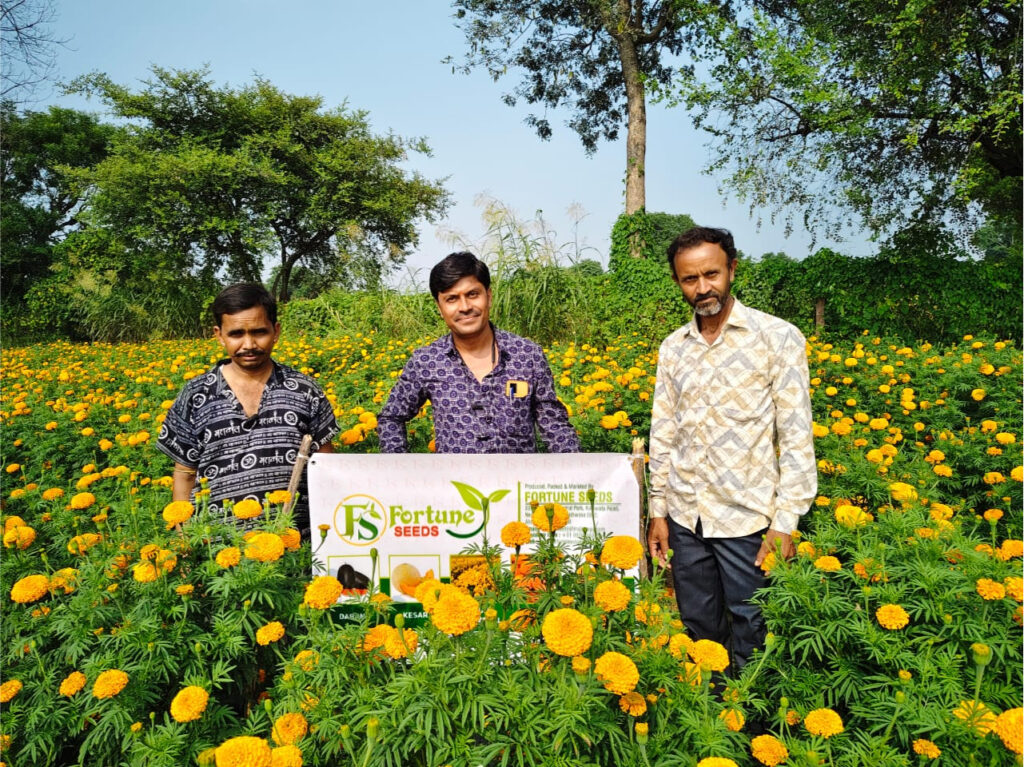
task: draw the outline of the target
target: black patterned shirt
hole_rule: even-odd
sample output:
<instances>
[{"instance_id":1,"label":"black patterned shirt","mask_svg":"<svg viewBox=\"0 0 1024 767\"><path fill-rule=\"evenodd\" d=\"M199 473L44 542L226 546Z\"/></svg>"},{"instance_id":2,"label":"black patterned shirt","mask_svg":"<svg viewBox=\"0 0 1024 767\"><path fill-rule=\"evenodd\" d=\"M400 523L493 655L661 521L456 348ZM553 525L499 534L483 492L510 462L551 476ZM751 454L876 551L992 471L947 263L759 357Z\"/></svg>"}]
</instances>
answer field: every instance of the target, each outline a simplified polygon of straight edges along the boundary
<instances>
[{"instance_id":1,"label":"black patterned shirt","mask_svg":"<svg viewBox=\"0 0 1024 767\"><path fill-rule=\"evenodd\" d=\"M303 435L310 434L313 439L311 453L329 442L338 431L332 407L321 389L311 378L289 367L273 362L273 370L265 386L256 415L248 417L222 374L221 367L230 360L221 360L208 372L189 381L179 394L161 427L157 447L176 462L197 469L197 478L207 478L211 510L222 511L224 502L253 498L262 502L266 493L287 488ZM309 527L306 479L304 474L299 487L299 498L293 511L297 526L305 532Z\"/></svg>"},{"instance_id":2,"label":"black patterned shirt","mask_svg":"<svg viewBox=\"0 0 1024 767\"><path fill-rule=\"evenodd\" d=\"M499 354L494 369L479 382L463 361L449 334L414 352L405 366L378 417L378 432L382 453L407 452L406 424L429 399L433 411L436 451L441 453L534 453L537 449L535 430L539 431L549 452L580 452L579 437L569 422L566 409L556 396L552 374L541 347L534 342L505 331L493 329Z\"/></svg>"}]
</instances>

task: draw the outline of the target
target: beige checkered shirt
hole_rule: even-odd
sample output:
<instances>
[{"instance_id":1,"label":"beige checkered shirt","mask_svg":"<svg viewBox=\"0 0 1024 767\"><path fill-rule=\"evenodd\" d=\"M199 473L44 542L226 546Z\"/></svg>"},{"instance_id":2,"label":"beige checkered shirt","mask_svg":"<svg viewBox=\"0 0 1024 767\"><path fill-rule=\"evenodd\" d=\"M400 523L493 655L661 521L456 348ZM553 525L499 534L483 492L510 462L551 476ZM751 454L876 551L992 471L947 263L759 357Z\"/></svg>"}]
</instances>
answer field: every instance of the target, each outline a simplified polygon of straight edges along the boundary
<instances>
[{"instance_id":1,"label":"beige checkered shirt","mask_svg":"<svg viewBox=\"0 0 1024 767\"><path fill-rule=\"evenodd\" d=\"M700 519L706 537L741 537L768 528L791 534L815 497L817 486L805 338L794 326L776 317L744 306L736 299L720 335L709 346L694 320L674 332L661 344L653 406L650 445L650 517L658 518L667 516L692 531Z\"/></svg>"}]
</instances>

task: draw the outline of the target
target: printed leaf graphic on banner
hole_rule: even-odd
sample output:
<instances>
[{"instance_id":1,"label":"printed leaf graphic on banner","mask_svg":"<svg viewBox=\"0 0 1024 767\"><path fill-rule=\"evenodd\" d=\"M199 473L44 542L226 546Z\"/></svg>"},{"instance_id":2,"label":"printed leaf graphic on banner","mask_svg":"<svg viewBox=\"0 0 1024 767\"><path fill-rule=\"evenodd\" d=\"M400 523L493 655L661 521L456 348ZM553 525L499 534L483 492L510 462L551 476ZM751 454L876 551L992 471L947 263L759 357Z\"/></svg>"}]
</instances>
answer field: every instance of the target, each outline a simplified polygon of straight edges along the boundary
<instances>
[{"instance_id":1,"label":"printed leaf graphic on banner","mask_svg":"<svg viewBox=\"0 0 1024 767\"><path fill-rule=\"evenodd\" d=\"M510 490L508 489L503 489L493 492L488 498L489 503L493 504L499 501L509 494Z\"/></svg>"},{"instance_id":2,"label":"printed leaf graphic on banner","mask_svg":"<svg viewBox=\"0 0 1024 767\"><path fill-rule=\"evenodd\" d=\"M459 492L464 502L471 508L477 510L482 510L482 506L481 502L485 495L471 486L453 480L451 482Z\"/></svg>"},{"instance_id":3,"label":"printed leaf graphic on banner","mask_svg":"<svg viewBox=\"0 0 1024 767\"><path fill-rule=\"evenodd\" d=\"M489 518L489 509L491 504L501 500L510 493L510 489L500 489L488 495L467 484L452 480L451 482L459 492L464 502L471 508L483 512L481 524L475 530L464 534L446 530L445 532L451 536L461 539L473 538L483 530Z\"/></svg>"}]
</instances>

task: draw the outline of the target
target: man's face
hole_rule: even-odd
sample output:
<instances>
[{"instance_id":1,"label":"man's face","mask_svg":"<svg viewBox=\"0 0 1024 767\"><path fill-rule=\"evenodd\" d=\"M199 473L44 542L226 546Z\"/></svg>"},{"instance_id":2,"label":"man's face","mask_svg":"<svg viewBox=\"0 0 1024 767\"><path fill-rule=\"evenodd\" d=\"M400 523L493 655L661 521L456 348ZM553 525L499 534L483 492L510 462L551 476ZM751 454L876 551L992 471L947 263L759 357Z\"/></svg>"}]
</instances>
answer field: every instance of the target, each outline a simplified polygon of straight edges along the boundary
<instances>
[{"instance_id":1,"label":"man's face","mask_svg":"<svg viewBox=\"0 0 1024 767\"><path fill-rule=\"evenodd\" d=\"M703 243L694 247L677 252L674 259L676 280L682 291L685 299L699 316L710 317L719 314L726 306L734 277L735 261L729 262L726 254L719 244L712 243Z\"/></svg>"},{"instance_id":2,"label":"man's face","mask_svg":"<svg viewBox=\"0 0 1024 767\"><path fill-rule=\"evenodd\" d=\"M476 335L488 326L491 301L491 292L476 277L468 276L461 279L447 291L438 293L437 302L441 317L454 335L468 337Z\"/></svg>"},{"instance_id":3,"label":"man's face","mask_svg":"<svg viewBox=\"0 0 1024 767\"><path fill-rule=\"evenodd\" d=\"M223 314L220 326L214 328L215 336L224 349L233 364L249 372L257 372L271 365L271 354L280 334L280 324L270 322L265 309L261 305L233 314Z\"/></svg>"}]
</instances>

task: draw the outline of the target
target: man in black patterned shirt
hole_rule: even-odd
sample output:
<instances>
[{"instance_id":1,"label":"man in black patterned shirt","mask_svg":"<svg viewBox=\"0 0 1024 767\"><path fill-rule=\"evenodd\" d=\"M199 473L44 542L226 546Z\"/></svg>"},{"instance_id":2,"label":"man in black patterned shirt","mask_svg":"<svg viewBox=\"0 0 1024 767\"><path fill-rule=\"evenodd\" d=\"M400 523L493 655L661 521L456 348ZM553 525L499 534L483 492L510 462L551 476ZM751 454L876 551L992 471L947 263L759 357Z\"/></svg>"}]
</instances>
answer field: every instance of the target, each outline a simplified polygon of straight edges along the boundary
<instances>
[{"instance_id":1,"label":"man in black patterned shirt","mask_svg":"<svg viewBox=\"0 0 1024 767\"><path fill-rule=\"evenodd\" d=\"M228 356L206 373L187 382L166 416L156 446L174 460L173 500L193 500L197 475L209 482L211 508L226 514L225 503L251 498L262 502L265 493L286 489L303 435L312 435L314 451L331 452L331 440L338 430L332 407L321 389L311 378L273 360L271 354L280 334L276 302L266 289L257 284L235 284L222 291L210 306L215 320L214 334ZM309 513L304 476L292 513L304 539L309 539Z\"/></svg>"}]
</instances>

